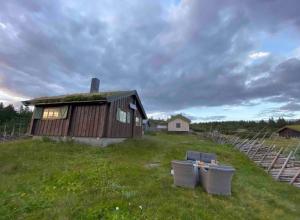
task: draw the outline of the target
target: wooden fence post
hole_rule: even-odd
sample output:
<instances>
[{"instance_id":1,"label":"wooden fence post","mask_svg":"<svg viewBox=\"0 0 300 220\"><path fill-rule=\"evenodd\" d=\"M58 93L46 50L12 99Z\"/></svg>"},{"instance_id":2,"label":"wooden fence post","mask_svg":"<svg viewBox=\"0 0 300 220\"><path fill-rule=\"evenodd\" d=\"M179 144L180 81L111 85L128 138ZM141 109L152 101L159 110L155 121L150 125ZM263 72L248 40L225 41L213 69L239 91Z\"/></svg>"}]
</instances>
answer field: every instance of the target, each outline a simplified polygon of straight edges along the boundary
<instances>
[{"instance_id":1,"label":"wooden fence post","mask_svg":"<svg viewBox=\"0 0 300 220\"><path fill-rule=\"evenodd\" d=\"M293 153L293 151L291 151L288 156L280 170L276 177L277 181L278 180L280 176L287 164L289 160Z\"/></svg>"},{"instance_id":2,"label":"wooden fence post","mask_svg":"<svg viewBox=\"0 0 300 220\"><path fill-rule=\"evenodd\" d=\"M259 164L261 164L265 158L275 147L275 145L273 145L273 146L268 149L268 150L263 156L259 162Z\"/></svg>"},{"instance_id":3,"label":"wooden fence post","mask_svg":"<svg viewBox=\"0 0 300 220\"><path fill-rule=\"evenodd\" d=\"M5 140L6 137L6 124L5 122L4 129L4 133L3 134Z\"/></svg>"},{"instance_id":4,"label":"wooden fence post","mask_svg":"<svg viewBox=\"0 0 300 220\"><path fill-rule=\"evenodd\" d=\"M237 145L237 148L240 149L244 146L242 145L245 145L249 140L250 139L245 139L241 144Z\"/></svg>"},{"instance_id":5,"label":"wooden fence post","mask_svg":"<svg viewBox=\"0 0 300 220\"><path fill-rule=\"evenodd\" d=\"M272 162L268 168L267 172L269 172L277 160L281 153L283 149L282 147L278 152L274 158Z\"/></svg>"},{"instance_id":6,"label":"wooden fence post","mask_svg":"<svg viewBox=\"0 0 300 220\"><path fill-rule=\"evenodd\" d=\"M252 142L249 148L246 153L248 156L249 154L252 149L256 144L257 142L257 138L256 140Z\"/></svg>"},{"instance_id":7,"label":"wooden fence post","mask_svg":"<svg viewBox=\"0 0 300 220\"><path fill-rule=\"evenodd\" d=\"M233 144L234 146L237 142L238 144L238 141L241 139L238 137L234 140Z\"/></svg>"},{"instance_id":8,"label":"wooden fence post","mask_svg":"<svg viewBox=\"0 0 300 220\"><path fill-rule=\"evenodd\" d=\"M263 146L264 142L264 140L257 148L255 152L253 152L255 153L250 156L251 159L255 157L255 156L258 152L261 147Z\"/></svg>"},{"instance_id":9,"label":"wooden fence post","mask_svg":"<svg viewBox=\"0 0 300 220\"><path fill-rule=\"evenodd\" d=\"M296 173L292 179L291 178L290 184L293 184L296 180L297 178L300 174L300 167L297 173Z\"/></svg>"},{"instance_id":10,"label":"wooden fence post","mask_svg":"<svg viewBox=\"0 0 300 220\"><path fill-rule=\"evenodd\" d=\"M12 129L11 136L13 137L15 133L15 123L13 126L13 131Z\"/></svg>"}]
</instances>

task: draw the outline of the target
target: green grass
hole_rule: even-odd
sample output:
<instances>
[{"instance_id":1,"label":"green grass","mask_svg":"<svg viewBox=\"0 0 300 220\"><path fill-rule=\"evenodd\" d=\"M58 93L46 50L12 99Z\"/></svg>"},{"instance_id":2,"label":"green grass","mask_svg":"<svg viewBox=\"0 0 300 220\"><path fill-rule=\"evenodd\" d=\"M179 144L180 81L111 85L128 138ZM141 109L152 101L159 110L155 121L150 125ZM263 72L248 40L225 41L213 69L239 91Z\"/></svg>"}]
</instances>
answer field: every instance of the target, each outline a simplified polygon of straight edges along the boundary
<instances>
[{"instance_id":1,"label":"green grass","mask_svg":"<svg viewBox=\"0 0 300 220\"><path fill-rule=\"evenodd\" d=\"M144 137L143 139L131 140L105 148L97 148L71 143L57 143L49 141L38 141L26 140L0 144L0 219L165 219L290 219L299 219L300 213L300 190L285 183L276 182L268 175L239 152L228 146L217 145L209 141L201 140L195 136L158 134ZM170 174L170 161L174 159L183 159L187 149L216 153L220 162L233 165L236 169L232 187L232 197L213 196L206 194L200 186L195 189L187 189L173 186L173 180ZM160 164L156 167L150 167L151 163Z\"/></svg>"}]
</instances>

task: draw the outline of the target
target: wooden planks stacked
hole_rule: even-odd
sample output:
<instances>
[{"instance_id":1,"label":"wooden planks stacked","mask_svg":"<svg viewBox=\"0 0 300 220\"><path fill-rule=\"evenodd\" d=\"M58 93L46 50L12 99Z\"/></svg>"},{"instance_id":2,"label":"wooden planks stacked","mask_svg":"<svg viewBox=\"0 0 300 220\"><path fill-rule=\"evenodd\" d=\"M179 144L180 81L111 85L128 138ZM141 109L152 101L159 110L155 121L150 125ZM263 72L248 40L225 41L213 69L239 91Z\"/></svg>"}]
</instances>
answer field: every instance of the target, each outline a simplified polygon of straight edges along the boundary
<instances>
[{"instance_id":1,"label":"wooden planks stacked","mask_svg":"<svg viewBox=\"0 0 300 220\"><path fill-rule=\"evenodd\" d=\"M300 188L300 161L296 161L292 150L288 155L284 154L283 148L276 150L275 145L271 146L266 146L263 140L261 140L256 137L251 139L247 138L246 139L242 139L238 137L228 137L217 132L214 132L204 135L209 138L220 144L230 144L234 146L238 150L242 152L247 155L250 159L263 168L275 179L279 181L286 182L290 184Z\"/></svg>"}]
</instances>

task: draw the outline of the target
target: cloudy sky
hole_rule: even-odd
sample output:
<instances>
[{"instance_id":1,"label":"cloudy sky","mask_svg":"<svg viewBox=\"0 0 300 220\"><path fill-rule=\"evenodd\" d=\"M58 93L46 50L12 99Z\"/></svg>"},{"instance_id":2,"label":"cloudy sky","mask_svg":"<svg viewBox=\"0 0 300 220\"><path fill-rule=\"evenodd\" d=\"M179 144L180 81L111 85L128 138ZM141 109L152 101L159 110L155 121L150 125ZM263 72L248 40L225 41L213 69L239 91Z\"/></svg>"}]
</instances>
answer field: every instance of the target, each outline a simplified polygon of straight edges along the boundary
<instances>
[{"instance_id":1,"label":"cloudy sky","mask_svg":"<svg viewBox=\"0 0 300 220\"><path fill-rule=\"evenodd\" d=\"M91 77L101 78L101 90L137 90L149 116L160 118L175 113L184 113L196 121L254 119L284 117L288 119L300 118L300 2L296 0L251 0L247 1L231 0L218 1L190 0L175 1L133 0L128 1L110 0L81 1L69 0L11 0L1 2L0 15L0 102L17 104L21 100L35 97L88 91Z\"/></svg>"}]
</instances>

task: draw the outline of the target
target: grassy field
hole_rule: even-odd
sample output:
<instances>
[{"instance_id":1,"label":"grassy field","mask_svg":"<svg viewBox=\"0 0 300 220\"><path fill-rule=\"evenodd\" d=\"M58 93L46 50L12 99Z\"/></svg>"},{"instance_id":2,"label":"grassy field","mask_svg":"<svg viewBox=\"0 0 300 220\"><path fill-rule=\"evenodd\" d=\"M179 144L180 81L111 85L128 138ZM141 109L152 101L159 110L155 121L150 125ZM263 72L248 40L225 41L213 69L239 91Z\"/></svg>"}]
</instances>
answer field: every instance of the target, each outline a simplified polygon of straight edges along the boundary
<instances>
[{"instance_id":1,"label":"grassy field","mask_svg":"<svg viewBox=\"0 0 300 220\"><path fill-rule=\"evenodd\" d=\"M160 135L146 136L142 139L131 140L102 149L71 143L57 143L49 141L38 141L26 140L0 144L0 219L231 219L300 219L300 190L285 183L276 182L268 175L249 160L246 156L235 150L230 146L219 146L207 140L201 140L194 136L158 134ZM233 180L233 193L231 197L212 196L205 193L201 187L194 189L187 189L173 186L173 179L170 173L170 161L174 159L183 159L187 149L217 153L220 162L233 165L237 170Z\"/></svg>"}]
</instances>

